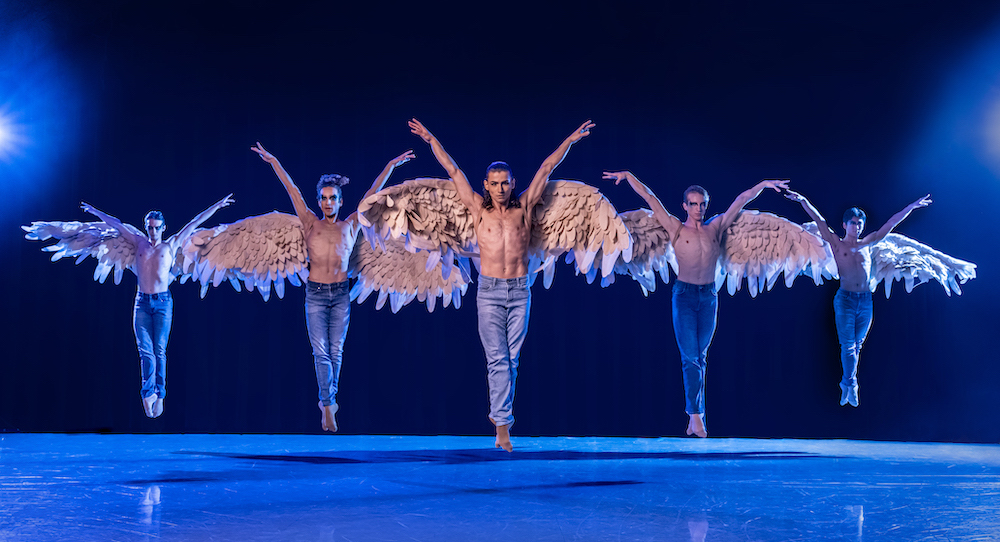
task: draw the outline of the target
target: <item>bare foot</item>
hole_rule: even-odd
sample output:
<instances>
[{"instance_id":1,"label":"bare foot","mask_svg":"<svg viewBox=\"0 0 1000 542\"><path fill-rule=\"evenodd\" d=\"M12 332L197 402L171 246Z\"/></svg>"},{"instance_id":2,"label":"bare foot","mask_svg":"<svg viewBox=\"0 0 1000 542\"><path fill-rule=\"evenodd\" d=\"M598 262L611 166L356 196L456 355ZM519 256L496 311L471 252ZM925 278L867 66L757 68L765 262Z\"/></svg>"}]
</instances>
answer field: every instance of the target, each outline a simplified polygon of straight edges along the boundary
<instances>
[{"instance_id":1,"label":"bare foot","mask_svg":"<svg viewBox=\"0 0 1000 542\"><path fill-rule=\"evenodd\" d=\"M336 413L339 409L339 405L335 403L330 405L323 405L321 401L318 404L322 414L321 423L324 431L337 432L339 428L335 417Z\"/></svg>"},{"instance_id":2,"label":"bare foot","mask_svg":"<svg viewBox=\"0 0 1000 542\"><path fill-rule=\"evenodd\" d=\"M158 399L153 403L152 410L152 417L156 418L163 414L164 406L164 399Z\"/></svg>"},{"instance_id":3,"label":"bare foot","mask_svg":"<svg viewBox=\"0 0 1000 542\"><path fill-rule=\"evenodd\" d=\"M707 431L705 427L703 418L704 414L690 414L689 424L686 431L686 435L695 435L701 438L706 438L708 435Z\"/></svg>"},{"instance_id":4,"label":"bare foot","mask_svg":"<svg viewBox=\"0 0 1000 542\"><path fill-rule=\"evenodd\" d=\"M509 431L509 425L500 425L496 427L496 434L495 447L503 449L508 452L512 452L513 448L510 438Z\"/></svg>"},{"instance_id":5,"label":"bare foot","mask_svg":"<svg viewBox=\"0 0 1000 542\"><path fill-rule=\"evenodd\" d=\"M153 406L157 399L157 394L153 394L149 396L142 399L143 406L146 417L152 418L154 417L153 410Z\"/></svg>"}]
</instances>

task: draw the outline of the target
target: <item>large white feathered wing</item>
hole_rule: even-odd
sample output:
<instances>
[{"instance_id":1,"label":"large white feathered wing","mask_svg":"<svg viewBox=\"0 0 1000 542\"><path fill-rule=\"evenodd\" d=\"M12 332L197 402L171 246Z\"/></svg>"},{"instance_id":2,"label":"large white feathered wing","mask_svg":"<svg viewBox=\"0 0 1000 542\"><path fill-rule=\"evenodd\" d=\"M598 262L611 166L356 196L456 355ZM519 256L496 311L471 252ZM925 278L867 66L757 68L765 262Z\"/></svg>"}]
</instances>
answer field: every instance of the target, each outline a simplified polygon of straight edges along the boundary
<instances>
[{"instance_id":1,"label":"large white feathered wing","mask_svg":"<svg viewBox=\"0 0 1000 542\"><path fill-rule=\"evenodd\" d=\"M620 258L627 262L632 260L632 239L627 228L614 207L595 187L577 181L555 180L547 183L540 202L533 210L531 237L529 248L529 281L540 271L544 271L544 285L547 289L552 283L555 259L567 252L566 263L575 263L576 272L586 274L591 281L599 271L602 277L613 276L616 261Z\"/></svg>"},{"instance_id":2,"label":"large white feathered wing","mask_svg":"<svg viewBox=\"0 0 1000 542\"><path fill-rule=\"evenodd\" d=\"M871 246L872 269L869 289L874 292L880 282L885 281L884 287L886 298L890 297L892 282L903 281L906 292L910 292L914 286L934 280L942 284L946 293L950 296L953 290L961 296L960 284L976 277L976 264L949 256L903 235L890 233L885 239Z\"/></svg>"},{"instance_id":3,"label":"large white feathered wing","mask_svg":"<svg viewBox=\"0 0 1000 542\"><path fill-rule=\"evenodd\" d=\"M351 273L357 280L350 293L351 298L361 304L374 292L378 292L376 310L381 309L388 300L393 314L414 299L425 303L428 311L433 313L438 297L442 298L444 308L453 303L457 309L461 306L461 297L466 291L471 278L468 259L455 256L453 252L446 256L436 251L420 251L406 247L404 238L390 238L381 240L380 244L371 243L360 238L356 244L350 262ZM449 269L444 271L446 265Z\"/></svg>"},{"instance_id":4,"label":"large white feathered wing","mask_svg":"<svg viewBox=\"0 0 1000 542\"><path fill-rule=\"evenodd\" d=\"M285 280L298 287L308 277L307 254L303 228L299 219L295 216L275 211L264 215L249 217L231 224L223 224L212 229L200 230L182 247L184 280L189 276L201 283L201 296L206 295L209 285L217 287L224 281L229 281L237 292L241 290L240 281L250 292L257 288L264 300L268 301L272 288L279 298L283 297Z\"/></svg>"},{"instance_id":5,"label":"large white feathered wing","mask_svg":"<svg viewBox=\"0 0 1000 542\"><path fill-rule=\"evenodd\" d=\"M749 292L753 298L766 287L769 291L782 273L786 287L790 287L796 276L807 271L816 284L822 284L823 280L837 277L837 269L829 245L818 235L797 224L771 213L749 210L744 210L726 232L719 270L716 279L716 287L720 289L724 280L731 296L741 289L745 277Z\"/></svg>"},{"instance_id":6,"label":"large white feathered wing","mask_svg":"<svg viewBox=\"0 0 1000 542\"><path fill-rule=\"evenodd\" d=\"M114 283L119 285L125 268L134 272L134 267L137 249L132 237L122 235L114 228L103 222L32 222L30 226L21 226L25 233L25 239L44 241L54 237L58 242L41 249L46 252L52 252L51 262L66 257L75 257L77 265L90 255L98 261L93 278L103 284L110 272L114 271ZM126 224L129 231L138 237L144 234L134 227Z\"/></svg>"},{"instance_id":7,"label":"large white feathered wing","mask_svg":"<svg viewBox=\"0 0 1000 542\"><path fill-rule=\"evenodd\" d=\"M408 251L422 250L436 253L445 264L442 268L446 278L451 269L449 264L457 255L472 256L478 252L472 215L461 201L452 181L443 179L421 178L404 182L384 189L363 200L358 206L358 216L365 238L373 245L378 245L384 252L384 239L398 239Z\"/></svg>"},{"instance_id":8,"label":"large white feathered wing","mask_svg":"<svg viewBox=\"0 0 1000 542\"><path fill-rule=\"evenodd\" d=\"M670 269L676 274L678 264L669 233L656 219L650 209L642 208L625 212L619 215L630 234L632 241L631 261L625 261L624 257L619 257L615 264L614 270L616 274L627 274L639 283L644 296L656 288L655 277L657 273L665 284L669 283ZM614 275L610 275L602 279L602 287L614 282Z\"/></svg>"}]
</instances>

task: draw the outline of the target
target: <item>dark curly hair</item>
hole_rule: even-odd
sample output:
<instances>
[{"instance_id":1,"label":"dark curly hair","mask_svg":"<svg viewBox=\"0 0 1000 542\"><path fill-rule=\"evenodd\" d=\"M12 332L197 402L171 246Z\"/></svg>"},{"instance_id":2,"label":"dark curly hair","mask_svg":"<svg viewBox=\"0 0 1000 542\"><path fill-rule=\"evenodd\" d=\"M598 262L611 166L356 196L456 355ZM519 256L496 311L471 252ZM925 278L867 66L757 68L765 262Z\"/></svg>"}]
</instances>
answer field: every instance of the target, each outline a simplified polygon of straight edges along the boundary
<instances>
[{"instance_id":1,"label":"dark curly hair","mask_svg":"<svg viewBox=\"0 0 1000 542\"><path fill-rule=\"evenodd\" d=\"M345 176L337 174L327 174L321 176L317 184L316 190L317 194L317 199L320 199L322 189L328 186L338 188L342 193L342 187L346 185L350 182L349 178Z\"/></svg>"},{"instance_id":2,"label":"dark curly hair","mask_svg":"<svg viewBox=\"0 0 1000 542\"><path fill-rule=\"evenodd\" d=\"M511 179L513 180L513 174L511 168L506 162L501 161L497 161L490 164L487 169L486 174L488 178L489 172L500 172L504 171L508 173ZM494 203L491 196L488 191L484 190L483 202L482 205L484 209L489 210L493 209ZM512 192L506 204L506 208L520 208L521 206L520 200Z\"/></svg>"}]
</instances>

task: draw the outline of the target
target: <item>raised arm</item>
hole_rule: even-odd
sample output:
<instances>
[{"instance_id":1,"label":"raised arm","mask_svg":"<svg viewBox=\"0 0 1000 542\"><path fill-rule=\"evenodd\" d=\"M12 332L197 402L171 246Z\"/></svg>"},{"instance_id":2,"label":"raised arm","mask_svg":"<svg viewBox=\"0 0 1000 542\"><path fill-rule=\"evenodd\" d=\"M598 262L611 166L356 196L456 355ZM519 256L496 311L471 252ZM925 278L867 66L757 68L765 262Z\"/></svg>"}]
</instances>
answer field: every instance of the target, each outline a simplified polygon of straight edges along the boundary
<instances>
[{"instance_id":1,"label":"raised arm","mask_svg":"<svg viewBox=\"0 0 1000 542\"><path fill-rule=\"evenodd\" d=\"M604 172L602 178L606 180L613 180L617 186L622 180L626 180L630 186L647 204L653 212L654 216L660 224L669 232L674 232L681 226L681 221L676 217L668 212L654 193L643 183L629 171L621 171L617 172Z\"/></svg>"},{"instance_id":2,"label":"raised arm","mask_svg":"<svg viewBox=\"0 0 1000 542\"><path fill-rule=\"evenodd\" d=\"M790 190L786 190L785 197L793 201L799 202L809 217L816 222L820 236L826 241L832 245L836 243L839 239L830 229L828 224L825 219L807 198L801 194Z\"/></svg>"},{"instance_id":3,"label":"raised arm","mask_svg":"<svg viewBox=\"0 0 1000 542\"><path fill-rule=\"evenodd\" d=\"M435 136L429 132L424 125L414 118L408 122L411 132L419 137L429 144L435 157L445 170L454 183L460 199L466 207L474 212L482 206L482 196L475 192L464 173L458 167L452 157L448 154Z\"/></svg>"},{"instance_id":4,"label":"raised arm","mask_svg":"<svg viewBox=\"0 0 1000 542\"><path fill-rule=\"evenodd\" d=\"M120 235L126 235L145 240L145 237L138 236L133 233L118 219L99 210L85 202L81 202L81 209L86 212L95 216L105 223L114 228L118 231Z\"/></svg>"},{"instance_id":5,"label":"raised arm","mask_svg":"<svg viewBox=\"0 0 1000 542\"><path fill-rule=\"evenodd\" d=\"M542 164L536 173L530 184L521 197L521 202L524 207L529 210L540 200L552 171L562 162L572 145L590 134L590 130L597 125L588 120L563 141L560 145Z\"/></svg>"},{"instance_id":6,"label":"raised arm","mask_svg":"<svg viewBox=\"0 0 1000 542\"><path fill-rule=\"evenodd\" d=\"M263 160L271 165L275 173L285 188L291 200L297 216L298 216L305 226L309 221L316 219L316 215L310 210L298 188L276 158L264 148L258 141L256 146L252 146L250 150L256 152Z\"/></svg>"},{"instance_id":7,"label":"raised arm","mask_svg":"<svg viewBox=\"0 0 1000 542\"><path fill-rule=\"evenodd\" d=\"M362 201L382 189L388 180L395 168L403 164L416 157L412 150L409 150L389 161L379 175L373 182L369 189L362 198ZM353 224L357 224L357 211L348 216L345 220Z\"/></svg>"},{"instance_id":8,"label":"raised arm","mask_svg":"<svg viewBox=\"0 0 1000 542\"><path fill-rule=\"evenodd\" d=\"M753 187L740 194L734 201L720 219L720 231L725 231L735 220L745 205L757 198L762 193L764 189L769 188L779 192L783 189L787 190L788 180L774 179L763 180Z\"/></svg>"},{"instance_id":9,"label":"raised arm","mask_svg":"<svg viewBox=\"0 0 1000 542\"><path fill-rule=\"evenodd\" d=\"M862 238L858 244L867 245L877 243L883 239L915 209L925 207L932 203L929 193L925 196L920 198L907 206L902 210L893 215L878 231Z\"/></svg>"},{"instance_id":10,"label":"raised arm","mask_svg":"<svg viewBox=\"0 0 1000 542\"><path fill-rule=\"evenodd\" d=\"M179 231L168 239L168 242L173 243L175 246L184 244L187 240L201 224L213 215L217 210L234 203L233 194L230 194L197 215Z\"/></svg>"}]
</instances>

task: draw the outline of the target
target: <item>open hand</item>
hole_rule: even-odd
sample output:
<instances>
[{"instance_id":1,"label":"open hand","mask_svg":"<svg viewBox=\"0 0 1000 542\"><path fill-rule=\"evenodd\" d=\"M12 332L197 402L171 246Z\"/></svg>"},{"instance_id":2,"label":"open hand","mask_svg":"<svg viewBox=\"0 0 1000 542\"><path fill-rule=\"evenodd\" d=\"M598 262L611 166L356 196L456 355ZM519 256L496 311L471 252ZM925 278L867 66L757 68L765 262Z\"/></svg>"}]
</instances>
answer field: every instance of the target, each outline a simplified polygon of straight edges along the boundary
<instances>
[{"instance_id":1,"label":"open hand","mask_svg":"<svg viewBox=\"0 0 1000 542\"><path fill-rule=\"evenodd\" d=\"M579 141L581 139L589 135L590 135L590 130L596 126L591 120L587 120L575 131L570 135L568 139L573 142Z\"/></svg>"},{"instance_id":2,"label":"open hand","mask_svg":"<svg viewBox=\"0 0 1000 542\"><path fill-rule=\"evenodd\" d=\"M618 172L603 172L602 179L607 180L613 180L616 186L617 185L624 180L627 180L630 172L626 171L620 171Z\"/></svg>"},{"instance_id":3,"label":"open hand","mask_svg":"<svg viewBox=\"0 0 1000 542\"><path fill-rule=\"evenodd\" d=\"M249 149L259 154L262 159L266 162L273 165L278 162L276 158L270 153L264 149L260 142L257 143Z\"/></svg>"},{"instance_id":4,"label":"open hand","mask_svg":"<svg viewBox=\"0 0 1000 542\"><path fill-rule=\"evenodd\" d=\"M771 188L778 192L782 192L788 190L788 184L790 181L790 179L766 179L762 181L765 188Z\"/></svg>"},{"instance_id":5,"label":"open hand","mask_svg":"<svg viewBox=\"0 0 1000 542\"><path fill-rule=\"evenodd\" d=\"M792 201L801 202L805 201L806 198L800 194L791 190L787 190L784 192L784 196Z\"/></svg>"},{"instance_id":6,"label":"open hand","mask_svg":"<svg viewBox=\"0 0 1000 542\"><path fill-rule=\"evenodd\" d=\"M411 160L417 158L412 150L409 150L391 160L388 165L392 167L397 167Z\"/></svg>"},{"instance_id":7,"label":"open hand","mask_svg":"<svg viewBox=\"0 0 1000 542\"><path fill-rule=\"evenodd\" d=\"M215 204L216 209L220 209L229 205L235 203L232 192L221 200Z\"/></svg>"},{"instance_id":8,"label":"open hand","mask_svg":"<svg viewBox=\"0 0 1000 542\"><path fill-rule=\"evenodd\" d=\"M412 118L408 123L412 133L423 139L426 143L430 143L435 137L429 132L424 125L417 120L418 119Z\"/></svg>"},{"instance_id":9,"label":"open hand","mask_svg":"<svg viewBox=\"0 0 1000 542\"><path fill-rule=\"evenodd\" d=\"M930 194L927 195L919 199L911 204L912 209L920 208L928 206L932 201L930 198Z\"/></svg>"}]
</instances>

